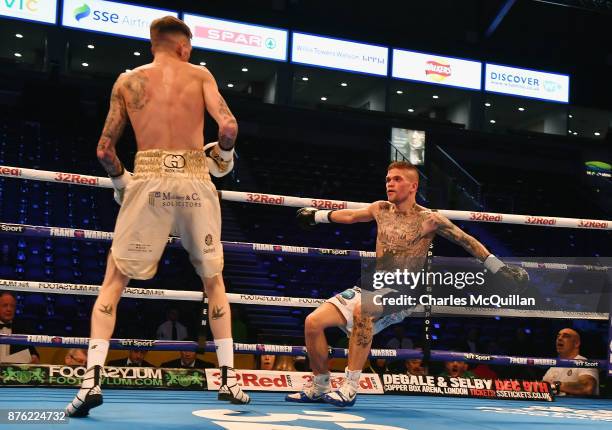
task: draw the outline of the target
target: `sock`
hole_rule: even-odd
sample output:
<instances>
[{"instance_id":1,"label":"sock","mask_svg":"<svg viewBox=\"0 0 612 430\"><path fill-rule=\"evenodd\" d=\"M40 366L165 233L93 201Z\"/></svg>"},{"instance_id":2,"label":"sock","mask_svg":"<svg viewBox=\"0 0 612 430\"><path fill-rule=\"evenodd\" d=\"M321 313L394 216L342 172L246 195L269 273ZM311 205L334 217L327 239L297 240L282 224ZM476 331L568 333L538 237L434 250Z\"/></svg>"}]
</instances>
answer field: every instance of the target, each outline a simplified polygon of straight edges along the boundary
<instances>
[{"instance_id":1,"label":"sock","mask_svg":"<svg viewBox=\"0 0 612 430\"><path fill-rule=\"evenodd\" d=\"M357 370L353 371L349 370L347 366L345 373L345 376L347 380L348 380L353 384L358 386L360 377L362 372L361 370Z\"/></svg>"},{"instance_id":2,"label":"sock","mask_svg":"<svg viewBox=\"0 0 612 430\"><path fill-rule=\"evenodd\" d=\"M86 372L85 377L93 376L93 367L97 365L103 367L105 362L109 347L109 341L104 339L90 339L89 343L87 363L87 369L92 369L88 372ZM88 379L83 382L83 388L89 388L93 387L94 381L93 379Z\"/></svg>"},{"instance_id":3,"label":"sock","mask_svg":"<svg viewBox=\"0 0 612 430\"><path fill-rule=\"evenodd\" d=\"M329 386L330 382L330 375L329 373L325 373L323 374L319 374L314 376L314 382L315 386L323 388Z\"/></svg>"},{"instance_id":4,"label":"sock","mask_svg":"<svg viewBox=\"0 0 612 430\"><path fill-rule=\"evenodd\" d=\"M219 367L226 366L233 368L234 366L233 338L225 338L223 339L215 339L216 352L219 365Z\"/></svg>"},{"instance_id":5,"label":"sock","mask_svg":"<svg viewBox=\"0 0 612 430\"><path fill-rule=\"evenodd\" d=\"M326 393L330 391L330 374L328 373L321 374L315 375L313 379L315 392L318 394L322 394Z\"/></svg>"}]
</instances>

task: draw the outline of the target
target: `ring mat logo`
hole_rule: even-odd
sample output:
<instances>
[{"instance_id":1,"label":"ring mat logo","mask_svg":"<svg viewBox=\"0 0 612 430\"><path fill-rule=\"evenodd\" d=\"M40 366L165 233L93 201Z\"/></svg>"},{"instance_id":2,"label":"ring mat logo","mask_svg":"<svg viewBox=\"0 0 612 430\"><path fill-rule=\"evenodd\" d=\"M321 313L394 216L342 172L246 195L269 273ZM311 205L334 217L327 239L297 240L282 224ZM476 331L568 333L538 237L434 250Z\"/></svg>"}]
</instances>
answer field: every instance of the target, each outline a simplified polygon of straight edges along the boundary
<instances>
[{"instance_id":1,"label":"ring mat logo","mask_svg":"<svg viewBox=\"0 0 612 430\"><path fill-rule=\"evenodd\" d=\"M300 425L291 423L298 420L326 422L339 429L376 430L408 430L402 427L365 423L365 418L358 415L345 413L321 411L314 411L304 410L302 414L294 413L269 413L265 415L258 416L254 416L244 411L224 409L211 409L209 410L197 410L192 412L193 415L211 420L219 426L228 430L242 430L246 428L250 430L323 430L319 427L313 427ZM276 424L278 423L288 423L290 424Z\"/></svg>"}]
</instances>

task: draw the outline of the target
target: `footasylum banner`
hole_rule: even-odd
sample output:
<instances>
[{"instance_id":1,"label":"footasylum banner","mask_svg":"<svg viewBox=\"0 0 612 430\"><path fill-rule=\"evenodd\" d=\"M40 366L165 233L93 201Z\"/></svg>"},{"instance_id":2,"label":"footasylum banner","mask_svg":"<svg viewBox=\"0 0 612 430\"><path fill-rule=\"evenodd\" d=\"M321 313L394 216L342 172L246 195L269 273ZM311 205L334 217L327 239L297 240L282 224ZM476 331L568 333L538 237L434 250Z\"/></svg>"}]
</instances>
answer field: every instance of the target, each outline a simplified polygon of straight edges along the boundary
<instances>
[{"instance_id":1,"label":"footasylum banner","mask_svg":"<svg viewBox=\"0 0 612 430\"><path fill-rule=\"evenodd\" d=\"M104 367L101 374L101 388L157 389L206 390L206 375L203 369L177 369L134 367ZM76 367L60 365L6 365L0 365L0 386L50 386L54 387L71 386L79 386L86 370L83 366Z\"/></svg>"}]
</instances>

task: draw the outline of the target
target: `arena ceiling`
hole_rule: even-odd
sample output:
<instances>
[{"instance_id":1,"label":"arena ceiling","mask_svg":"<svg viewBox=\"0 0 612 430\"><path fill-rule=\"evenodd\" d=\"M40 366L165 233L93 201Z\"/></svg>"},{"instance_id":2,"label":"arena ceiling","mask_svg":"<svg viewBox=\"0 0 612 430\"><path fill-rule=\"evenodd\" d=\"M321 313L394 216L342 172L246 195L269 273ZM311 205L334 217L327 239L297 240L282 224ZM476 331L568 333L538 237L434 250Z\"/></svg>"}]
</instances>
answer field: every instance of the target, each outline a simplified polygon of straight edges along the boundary
<instances>
[{"instance_id":1,"label":"arena ceiling","mask_svg":"<svg viewBox=\"0 0 612 430\"><path fill-rule=\"evenodd\" d=\"M596 132L603 138L612 119L612 106L612 82L607 78L612 72L611 32L612 10L607 1L482 0L377 1L317 0L209 0L202 2L179 0L139 0L140 4L185 11L385 45L567 74L572 76L571 101L567 127L571 134L593 137ZM64 63L56 66L68 73L109 80L121 72L151 60L147 42L32 23L2 19L0 27L0 64L16 64L17 69L44 66L48 56L61 58ZM387 85L379 79L347 73L325 71L304 67L296 67L293 74L293 102L305 105L316 105L325 102L342 105L354 100L367 88ZM278 63L195 49L191 62L206 64L215 74L223 90L249 93L273 78ZM392 82L390 105L395 112L431 115L433 109L445 106L461 97L459 92L445 88L408 88L402 83ZM560 109L557 105L495 96L492 109L486 109L482 120L488 128L528 122L547 109ZM483 95L482 103L493 103ZM50 40L55 40L55 47L49 47Z\"/></svg>"}]
</instances>

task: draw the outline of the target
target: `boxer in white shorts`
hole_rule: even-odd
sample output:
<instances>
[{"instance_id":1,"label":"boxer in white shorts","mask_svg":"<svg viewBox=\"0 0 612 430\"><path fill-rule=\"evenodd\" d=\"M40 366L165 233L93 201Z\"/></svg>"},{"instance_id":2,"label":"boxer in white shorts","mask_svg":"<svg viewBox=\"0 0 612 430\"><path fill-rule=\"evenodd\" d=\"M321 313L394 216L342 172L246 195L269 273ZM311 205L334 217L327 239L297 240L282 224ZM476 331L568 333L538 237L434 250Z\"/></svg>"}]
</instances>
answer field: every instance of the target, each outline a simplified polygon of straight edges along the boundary
<instances>
[{"instance_id":1,"label":"boxer in white shorts","mask_svg":"<svg viewBox=\"0 0 612 430\"><path fill-rule=\"evenodd\" d=\"M221 227L221 216L217 191L209 176L204 151L178 151L146 150L136 154L134 175L126 188L123 203L117 219L111 255L120 271L132 279L149 279L155 275L158 262L165 248L170 233L180 236L182 244L189 254L191 262L200 277L209 278L220 275L223 268L223 251L220 239Z\"/></svg>"},{"instance_id":2,"label":"boxer in white shorts","mask_svg":"<svg viewBox=\"0 0 612 430\"><path fill-rule=\"evenodd\" d=\"M219 177L229 173L233 166L233 150L238 130L237 121L219 92L215 79L206 68L189 64L192 34L188 26L176 17L167 16L153 21L150 28L153 62L120 75L113 87L108 115L97 148L98 159L112 180L116 199L122 206L117 219L114 239L107 263L104 280L92 312L87 368L81 388L66 410L69 417L83 417L103 402L100 386L100 373L105 361L116 320L116 309L122 293L130 279L149 279L155 275L157 266L170 232L178 233L202 282L208 299L210 328L214 337L222 381L218 398L238 404L249 403L249 397L237 386L233 363L233 341L231 331L231 314L221 273L223 268L223 253L220 240L221 226L220 209L216 191L209 174ZM137 147L134 175L127 171L117 156L115 147L129 119L134 131ZM218 142L204 146L204 124L205 112L209 113L219 126Z\"/></svg>"},{"instance_id":3,"label":"boxer in white shorts","mask_svg":"<svg viewBox=\"0 0 612 430\"><path fill-rule=\"evenodd\" d=\"M361 305L361 288L355 286L344 291L330 298L325 302L333 305L339 311L343 318L344 324L337 326L341 329L350 337L353 326L353 316L355 313L355 309ZM380 332L389 326L398 323L411 314L411 309L406 308L398 312L385 315L374 321L373 330L374 335ZM391 289L380 289L377 293L384 296L386 292L391 292Z\"/></svg>"},{"instance_id":4,"label":"boxer in white shorts","mask_svg":"<svg viewBox=\"0 0 612 430\"><path fill-rule=\"evenodd\" d=\"M378 201L359 209L345 209L332 211L313 208L303 208L298 211L298 222L308 229L320 223L338 223L347 224L375 221L377 226L376 249L376 271L394 271L400 268L411 271L420 271L424 266L430 243L437 234L461 246L473 256L479 259L490 272L516 283L528 282L528 274L521 267L510 267L488 251L478 240L462 231L443 215L416 204L419 175L417 168L404 161L395 161L388 166L386 180L387 201ZM371 297L362 297L372 291L358 292L353 289L349 289L324 303L307 317L305 323L305 341L313 374L312 383L305 386L303 391L286 396L287 401L306 403L323 402L342 407L352 406L356 400L359 380L370 351L373 335L376 331L401 320L406 312L411 311L398 306L387 308L376 304ZM349 350L344 382L339 389L331 391L327 355L328 346L324 331L328 327L350 327ZM395 289L377 290L377 294L394 296L400 293Z\"/></svg>"}]
</instances>

